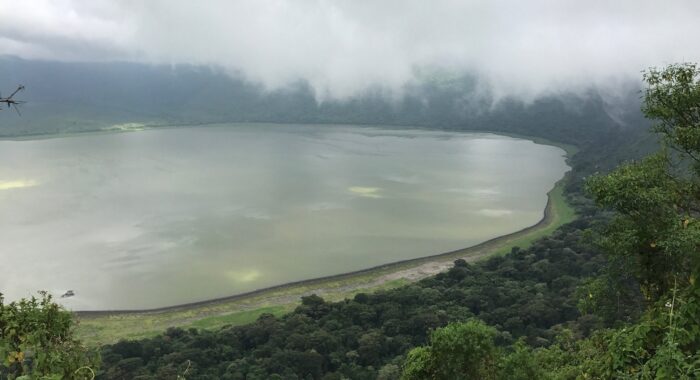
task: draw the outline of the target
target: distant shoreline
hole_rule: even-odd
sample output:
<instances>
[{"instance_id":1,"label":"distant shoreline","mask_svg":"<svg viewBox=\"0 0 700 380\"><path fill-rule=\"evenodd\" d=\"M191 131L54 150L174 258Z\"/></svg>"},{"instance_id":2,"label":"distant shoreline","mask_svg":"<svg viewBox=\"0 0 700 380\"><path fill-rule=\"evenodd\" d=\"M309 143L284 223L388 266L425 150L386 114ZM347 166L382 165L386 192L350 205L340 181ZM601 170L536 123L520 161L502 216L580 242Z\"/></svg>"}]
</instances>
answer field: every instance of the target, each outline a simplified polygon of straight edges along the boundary
<instances>
[{"instance_id":1,"label":"distant shoreline","mask_svg":"<svg viewBox=\"0 0 700 380\"><path fill-rule=\"evenodd\" d=\"M75 131L64 133L35 133L12 136L0 136L0 141L28 141L100 135L140 132L152 130L175 129L208 126L212 127L219 126L250 125L298 126L305 125L336 127L354 127L396 130L415 130L469 134L489 134L528 140L538 144L554 146L561 148L567 153L567 157L573 156L578 150L577 146L550 140L540 137L507 132L478 129L468 129L434 128L415 125L381 124L309 123L249 122L238 122L216 122L194 123L154 124L145 124L137 128L103 128L99 129Z\"/></svg>"}]
</instances>

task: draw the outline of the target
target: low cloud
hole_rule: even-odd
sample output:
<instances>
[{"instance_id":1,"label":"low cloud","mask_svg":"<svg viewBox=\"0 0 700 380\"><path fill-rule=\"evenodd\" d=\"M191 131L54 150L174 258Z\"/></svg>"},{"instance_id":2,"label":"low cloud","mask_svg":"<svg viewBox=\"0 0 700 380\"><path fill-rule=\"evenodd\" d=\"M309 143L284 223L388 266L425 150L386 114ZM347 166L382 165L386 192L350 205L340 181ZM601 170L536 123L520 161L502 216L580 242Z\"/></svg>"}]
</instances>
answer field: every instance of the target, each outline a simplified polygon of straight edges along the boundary
<instances>
[{"instance_id":1,"label":"low cloud","mask_svg":"<svg viewBox=\"0 0 700 380\"><path fill-rule=\"evenodd\" d=\"M648 0L590 1L527 1L387 0L383 1L277 0L214 0L206 2L175 0L91 0L0 0L0 53L25 57L74 61L117 60L151 63L185 63L217 66L275 89L302 80L309 81L318 98L343 98L377 86L394 93L417 79L439 80L444 73L475 73L483 78L496 93L528 96L555 91L567 91L589 85L604 86L639 77L639 70L672 62L700 60L700 2L693 0L662 2Z\"/></svg>"}]
</instances>

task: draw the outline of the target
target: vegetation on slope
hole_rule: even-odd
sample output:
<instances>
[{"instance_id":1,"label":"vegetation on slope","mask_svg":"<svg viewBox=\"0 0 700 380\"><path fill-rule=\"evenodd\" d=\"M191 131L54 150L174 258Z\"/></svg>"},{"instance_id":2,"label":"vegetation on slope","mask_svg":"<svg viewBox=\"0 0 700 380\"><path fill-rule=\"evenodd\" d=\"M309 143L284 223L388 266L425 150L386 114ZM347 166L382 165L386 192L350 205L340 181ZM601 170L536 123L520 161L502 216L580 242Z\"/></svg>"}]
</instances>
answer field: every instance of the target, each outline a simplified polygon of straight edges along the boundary
<instances>
[{"instance_id":1,"label":"vegetation on slope","mask_svg":"<svg viewBox=\"0 0 700 380\"><path fill-rule=\"evenodd\" d=\"M568 227L524 250L515 249L512 253L472 265L460 261L449 271L408 286L372 294L358 294L353 299L330 303L316 296L305 297L294 312L280 318L264 314L253 324L214 331L171 329L163 335L139 341L125 341L103 348L104 378L165 378L167 373L179 373L190 360L190 373L191 378L252 379L283 378L372 379L393 368L399 369L406 350L426 342L429 331L455 321L465 321L475 316L502 329L498 341L508 344L521 337L531 345L540 346L554 342L560 324L567 322L582 335L603 323L594 318L579 319L577 286L600 270L604 258L582 238L580 228L589 226L584 220L580 225Z\"/></svg>"},{"instance_id":2,"label":"vegetation on slope","mask_svg":"<svg viewBox=\"0 0 700 380\"><path fill-rule=\"evenodd\" d=\"M74 337L74 321L71 314L54 303L50 295L42 292L39 298L26 299L5 304L0 293L0 379L80 379L94 379L98 357L96 352L85 347Z\"/></svg>"}]
</instances>

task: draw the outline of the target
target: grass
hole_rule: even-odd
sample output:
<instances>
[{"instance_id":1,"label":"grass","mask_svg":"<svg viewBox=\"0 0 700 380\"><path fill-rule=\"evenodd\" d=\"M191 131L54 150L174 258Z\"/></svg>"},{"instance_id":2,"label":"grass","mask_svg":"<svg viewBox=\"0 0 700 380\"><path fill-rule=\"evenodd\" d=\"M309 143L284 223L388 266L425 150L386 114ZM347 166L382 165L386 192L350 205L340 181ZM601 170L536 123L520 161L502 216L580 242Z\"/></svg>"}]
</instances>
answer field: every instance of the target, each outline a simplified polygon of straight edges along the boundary
<instances>
[{"instance_id":1,"label":"grass","mask_svg":"<svg viewBox=\"0 0 700 380\"><path fill-rule=\"evenodd\" d=\"M157 311L131 312L79 313L77 335L87 344L94 345L113 343L121 339L139 339L154 336L171 327L213 329L250 323L264 313L280 316L293 310L298 304L301 297L315 293L329 301L336 301L351 297L360 292L371 292L399 287L418 280L423 277L403 278L382 278L401 271L414 269L427 263L448 263L457 258L468 258L474 261L494 255L506 254L514 247L526 248L538 239L551 233L562 225L572 221L576 218L575 211L567 203L563 191L565 178L549 192L549 200L544 219L535 226L485 242L476 246L442 255L392 264L360 272L286 285L244 296L191 306L186 306ZM537 140L535 142L556 145L565 150L569 158L577 151L576 147Z\"/></svg>"},{"instance_id":2,"label":"grass","mask_svg":"<svg viewBox=\"0 0 700 380\"><path fill-rule=\"evenodd\" d=\"M191 313L187 311L168 313L148 313L118 314L95 317L79 318L77 333L82 340L90 345L101 345L115 342L121 339L139 339L154 336L164 331L169 327L214 329L218 329L225 326L233 326L247 324L254 321L262 314L267 313L280 316L293 310L293 304L284 305L268 306L235 312L215 314L213 313L209 316L203 316L199 313Z\"/></svg>"},{"instance_id":3,"label":"grass","mask_svg":"<svg viewBox=\"0 0 700 380\"><path fill-rule=\"evenodd\" d=\"M121 339L140 339L154 336L164 331L169 327L212 329L251 323L261 315L267 313L279 316L286 314L294 309L303 295L318 293L328 300L337 301L361 292L368 292L399 287L409 283L407 279L398 279L382 283L375 286L359 287L347 290L352 281L361 282L362 278L352 280L348 279L322 284L327 288L321 292L318 287L306 286L291 287L265 293L255 297L232 301L162 312L112 313L79 315L78 320L77 335L86 343L93 346L113 343Z\"/></svg>"},{"instance_id":4,"label":"grass","mask_svg":"<svg viewBox=\"0 0 700 380\"><path fill-rule=\"evenodd\" d=\"M271 314L277 316L281 316L290 311L286 304L285 306L273 306L224 315L208 317L196 321L186 326L204 329L218 329L225 326L234 326L246 324L253 322L262 314Z\"/></svg>"}]
</instances>

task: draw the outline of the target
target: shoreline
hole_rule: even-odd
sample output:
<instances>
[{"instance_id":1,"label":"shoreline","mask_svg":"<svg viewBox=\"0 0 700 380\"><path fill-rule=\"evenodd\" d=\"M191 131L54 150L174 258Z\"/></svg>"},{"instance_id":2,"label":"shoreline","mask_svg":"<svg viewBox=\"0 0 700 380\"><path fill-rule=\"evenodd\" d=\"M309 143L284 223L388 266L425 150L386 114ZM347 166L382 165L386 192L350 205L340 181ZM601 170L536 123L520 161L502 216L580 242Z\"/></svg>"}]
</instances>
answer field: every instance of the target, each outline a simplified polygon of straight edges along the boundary
<instances>
[{"instance_id":1,"label":"shoreline","mask_svg":"<svg viewBox=\"0 0 700 380\"><path fill-rule=\"evenodd\" d=\"M220 127L240 125L257 125L290 126L308 125L334 127L353 127L395 130L411 130L436 131L461 134L465 133L478 134L489 134L520 139L528 140L536 144L555 146L565 151L567 160L578 151L578 147L571 144L550 140L546 138L503 131L496 131L481 129L468 129L434 128L417 125L371 124L323 123L288 123L255 121L247 122L235 121L233 122L176 123L156 124L143 124L138 127L130 128L105 128L90 130L83 130L64 133L34 133L12 136L6 136L0 135L0 141L38 141L42 140L114 134L141 132L155 130L206 127Z\"/></svg>"},{"instance_id":2,"label":"shoreline","mask_svg":"<svg viewBox=\"0 0 700 380\"><path fill-rule=\"evenodd\" d=\"M261 313L271 313L279 316L293 310L303 296L316 294L329 301L336 301L351 297L358 293L368 293L409 284L449 269L455 260L461 258L469 262L475 262L489 257L507 253L514 246L525 248L540 237L547 235L562 225L576 219L575 211L567 204L562 189L571 174L568 170L547 194L547 200L541 218L534 224L516 231L495 237L474 245L452 251L392 262L358 270L285 283L227 296L186 303L146 309L86 310L71 311L79 318L78 333L87 342L94 344L110 343L122 339L137 339L155 335L170 327L217 328L228 325L237 325L253 322ZM415 126L343 124L323 124L332 127L360 127L393 130L420 130L467 134L488 134L528 140L536 144L555 146L563 150L566 163L579 149L575 146L537 137L494 131L437 129ZM190 124L186 125L148 125L133 129L107 129L56 134L42 134L7 137L0 137L0 140L25 141L112 134L164 129L193 128L199 125ZM267 125L291 126L295 124L265 123L206 123L212 127L256 124Z\"/></svg>"},{"instance_id":3,"label":"shoreline","mask_svg":"<svg viewBox=\"0 0 700 380\"><path fill-rule=\"evenodd\" d=\"M339 280L347 280L363 275L379 274L383 271L395 272L405 267L447 260L451 258L457 259L488 248L526 235L532 231L546 226L551 222L553 210L551 192L566 178L561 178L547 194L547 200L542 218L535 224L507 234L498 236L472 246L450 251L417 258L402 260L358 270L343 273L284 283L233 295L180 304L155 308L141 309L72 311L77 315L83 317L128 314L155 314L186 310L204 306L208 306L235 301L262 295L276 291L298 286L318 285Z\"/></svg>"},{"instance_id":4,"label":"shoreline","mask_svg":"<svg viewBox=\"0 0 700 380\"><path fill-rule=\"evenodd\" d=\"M77 310L73 312L79 316L86 317L131 314L152 314L173 312L237 301L267 294L297 286L319 285L339 280L349 280L364 275L377 275L386 271L395 272L406 267L417 266L421 264L444 260L450 257L458 258L489 246L498 244L510 239L515 239L543 227L550 222L552 211L552 193L568 179L569 170L554 185L547 193L547 199L542 217L537 223L513 232L495 237L474 245L451 251L397 261L348 272L283 283L232 295L173 305L152 308L136 309L92 310ZM567 144L555 142L537 137L495 132L477 131L448 131L443 132L468 133L483 133L529 140L536 144L555 146L564 150L566 163L578 151L577 147ZM43 138L56 138L86 135L136 132L160 129L175 129L188 126L180 125L147 126L137 130L105 130L99 131L71 133L63 135L47 135ZM352 126L394 129L402 127L408 129L430 129L411 126L393 126L342 124L322 124L330 126ZM292 125L296 124L262 123L207 123L190 126L207 125L211 126L232 124ZM435 131L444 131L439 128Z\"/></svg>"},{"instance_id":5,"label":"shoreline","mask_svg":"<svg viewBox=\"0 0 700 380\"><path fill-rule=\"evenodd\" d=\"M299 304L301 297L316 294L328 301L338 301L352 297L356 294L386 290L413 283L449 269L457 258L461 258L471 263L510 252L512 247L526 248L540 237L548 235L562 225L576 219L575 211L565 202L563 187L568 179L568 172L548 193L548 200L541 219L538 223L514 232L494 238L473 246L450 252L388 264L353 272L289 283L231 296L167 307L142 310L114 310L74 312L79 319L77 334L88 344L108 344L124 339L139 339L154 336L171 327L213 329L250 323L255 321L260 314L269 313L278 316L291 312Z\"/></svg>"}]
</instances>

